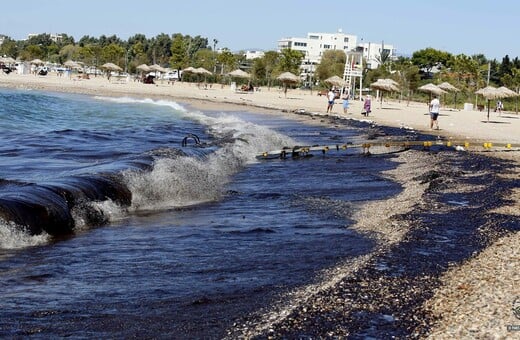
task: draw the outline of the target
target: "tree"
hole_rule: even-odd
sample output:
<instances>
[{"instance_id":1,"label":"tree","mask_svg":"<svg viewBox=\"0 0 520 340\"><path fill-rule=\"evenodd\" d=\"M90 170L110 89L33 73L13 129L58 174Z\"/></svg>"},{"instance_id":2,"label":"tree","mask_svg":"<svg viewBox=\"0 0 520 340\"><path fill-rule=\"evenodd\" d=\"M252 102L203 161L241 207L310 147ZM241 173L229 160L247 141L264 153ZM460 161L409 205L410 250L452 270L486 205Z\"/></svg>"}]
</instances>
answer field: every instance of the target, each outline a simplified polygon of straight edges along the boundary
<instances>
[{"instance_id":1,"label":"tree","mask_svg":"<svg viewBox=\"0 0 520 340\"><path fill-rule=\"evenodd\" d=\"M237 68L238 64L237 65L237 60L234 54L232 53L227 49L223 49L221 53L218 54L217 60L222 66L221 73L223 74L227 72L229 72Z\"/></svg>"},{"instance_id":2,"label":"tree","mask_svg":"<svg viewBox=\"0 0 520 340\"><path fill-rule=\"evenodd\" d=\"M298 75L300 73L299 69L300 69L301 62L304 56L303 52L295 50L289 49L283 49L280 54L279 61L277 68L277 73L290 72Z\"/></svg>"},{"instance_id":3,"label":"tree","mask_svg":"<svg viewBox=\"0 0 520 340\"><path fill-rule=\"evenodd\" d=\"M269 86L267 87L270 88L271 82L271 76L275 68L277 68L280 56L278 52L274 51L266 51L263 57L255 59L252 66L251 71L254 78Z\"/></svg>"},{"instance_id":4,"label":"tree","mask_svg":"<svg viewBox=\"0 0 520 340\"><path fill-rule=\"evenodd\" d=\"M18 57L18 52L19 50L16 41L8 37L6 37L3 42L0 46L0 56L8 56L14 58Z\"/></svg>"},{"instance_id":5,"label":"tree","mask_svg":"<svg viewBox=\"0 0 520 340\"><path fill-rule=\"evenodd\" d=\"M450 53L438 50L431 48L428 48L414 52L411 59L412 63L420 68L424 68L427 73L431 73L432 68L440 64L446 66L452 57Z\"/></svg>"},{"instance_id":6,"label":"tree","mask_svg":"<svg viewBox=\"0 0 520 340\"><path fill-rule=\"evenodd\" d=\"M68 60L78 60L80 56L80 49L82 49L78 46L72 45L67 45L63 47L62 47L60 51L59 52L59 57L62 62L64 62Z\"/></svg>"},{"instance_id":7,"label":"tree","mask_svg":"<svg viewBox=\"0 0 520 340\"><path fill-rule=\"evenodd\" d=\"M344 72L346 60L346 54L341 50L326 50L323 54L320 64L317 66L315 74L317 79L324 80L334 75L338 76L342 78Z\"/></svg>"},{"instance_id":8,"label":"tree","mask_svg":"<svg viewBox=\"0 0 520 340\"><path fill-rule=\"evenodd\" d=\"M407 98L409 102L414 91L418 86L420 79L419 68L411 62L410 58L400 57L399 56L398 60L392 63L393 68L399 76L399 81L401 90Z\"/></svg>"},{"instance_id":9,"label":"tree","mask_svg":"<svg viewBox=\"0 0 520 340\"><path fill-rule=\"evenodd\" d=\"M188 57L188 47L182 35L183 34L178 33L173 35L173 38L171 46L171 56L169 62L171 67L175 69L182 69L188 67L189 58Z\"/></svg>"},{"instance_id":10,"label":"tree","mask_svg":"<svg viewBox=\"0 0 520 340\"><path fill-rule=\"evenodd\" d=\"M103 62L111 62L117 64L121 64L121 60L125 55L125 51L123 47L117 44L113 43L109 45L102 48L101 53L101 57Z\"/></svg>"},{"instance_id":11,"label":"tree","mask_svg":"<svg viewBox=\"0 0 520 340\"><path fill-rule=\"evenodd\" d=\"M36 45L28 45L19 55L22 60L24 60L28 61L36 58L43 59L44 59L45 55L45 52L42 46Z\"/></svg>"}]
</instances>

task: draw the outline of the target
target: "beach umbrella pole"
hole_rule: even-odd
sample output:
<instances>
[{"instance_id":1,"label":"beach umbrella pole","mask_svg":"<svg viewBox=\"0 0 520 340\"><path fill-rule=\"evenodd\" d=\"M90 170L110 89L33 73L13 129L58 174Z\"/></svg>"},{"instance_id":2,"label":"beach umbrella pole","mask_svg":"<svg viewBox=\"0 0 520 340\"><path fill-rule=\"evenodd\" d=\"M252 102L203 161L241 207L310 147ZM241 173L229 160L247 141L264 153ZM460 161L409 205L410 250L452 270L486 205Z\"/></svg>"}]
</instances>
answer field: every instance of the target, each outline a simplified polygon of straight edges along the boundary
<instances>
[{"instance_id":1,"label":"beach umbrella pole","mask_svg":"<svg viewBox=\"0 0 520 340\"><path fill-rule=\"evenodd\" d=\"M487 102L487 107L488 105L487 110L487 120L489 123L490 108L490 99L488 99Z\"/></svg>"}]
</instances>

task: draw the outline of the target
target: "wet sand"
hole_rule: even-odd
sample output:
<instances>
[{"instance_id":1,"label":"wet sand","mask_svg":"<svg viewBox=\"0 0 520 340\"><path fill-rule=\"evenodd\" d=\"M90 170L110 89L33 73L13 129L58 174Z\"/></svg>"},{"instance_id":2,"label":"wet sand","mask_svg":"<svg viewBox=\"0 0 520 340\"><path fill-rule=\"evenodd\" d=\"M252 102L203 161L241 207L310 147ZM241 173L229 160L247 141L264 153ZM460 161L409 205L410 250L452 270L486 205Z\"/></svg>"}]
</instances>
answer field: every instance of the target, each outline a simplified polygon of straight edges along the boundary
<instances>
[{"instance_id":1,"label":"wet sand","mask_svg":"<svg viewBox=\"0 0 520 340\"><path fill-rule=\"evenodd\" d=\"M228 331L229 337L323 337L346 336L459 338L510 337L520 333L512 333L507 327L520 324L511 311L513 302L520 294L518 287L520 280L518 244L520 219L519 151L505 152L501 151L461 153L451 151L429 152L412 150L397 155L398 168L385 174L403 186L403 191L393 199L368 204L354 218L357 222L353 228L378 240L379 248L375 253L338 266L323 273L320 283L300 289L280 298L272 308L244 318ZM217 84L207 89L181 83L148 85L138 83L114 84L103 78L87 80L60 79L51 75L47 77L0 75L0 86L88 94L172 99L188 103L200 109L232 110L239 105L268 114L291 114L295 109L304 109L308 112L324 112L325 98L296 91L289 92L286 99L278 89L264 89L253 94L233 93ZM493 123L483 123L486 113L455 111L445 108L440 117L441 130L433 133L449 138L520 143L520 117L511 112L492 118ZM383 125L415 128L421 132L430 133L424 103L400 103L391 101L383 103L381 110L375 102L372 121ZM335 119L298 115L312 125L318 120L335 125ZM353 102L348 117L363 120L357 102Z\"/></svg>"}]
</instances>

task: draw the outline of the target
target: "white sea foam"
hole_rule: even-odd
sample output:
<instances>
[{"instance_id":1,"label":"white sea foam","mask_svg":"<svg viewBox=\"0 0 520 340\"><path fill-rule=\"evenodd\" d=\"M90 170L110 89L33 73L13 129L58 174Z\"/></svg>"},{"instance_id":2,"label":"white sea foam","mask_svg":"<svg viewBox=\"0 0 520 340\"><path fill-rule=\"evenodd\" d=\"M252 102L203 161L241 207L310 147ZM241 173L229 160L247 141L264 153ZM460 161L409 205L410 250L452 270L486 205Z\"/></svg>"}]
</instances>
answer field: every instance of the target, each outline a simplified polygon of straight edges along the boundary
<instances>
[{"instance_id":1,"label":"white sea foam","mask_svg":"<svg viewBox=\"0 0 520 340\"><path fill-rule=\"evenodd\" d=\"M141 99L129 97L112 97L96 96L95 99L112 102L116 103L127 104L148 104L153 105L170 107L177 111L185 112L188 110L183 106L175 101L165 100L154 100L149 98L145 98Z\"/></svg>"},{"instance_id":2,"label":"white sea foam","mask_svg":"<svg viewBox=\"0 0 520 340\"><path fill-rule=\"evenodd\" d=\"M190 157L180 157L173 159L161 159L155 162L152 172L142 172L128 171L124 176L133 196L131 210L148 210L178 207L216 200L221 196L223 190L233 174L239 171L248 164L256 160L255 156L261 152L294 144L289 138L267 128L244 121L237 117L230 114L222 114L216 117L210 117L201 112L191 112L186 111L185 116L206 126L210 134L214 135L216 139L223 138L230 141L215 152L202 159Z\"/></svg>"},{"instance_id":3,"label":"white sea foam","mask_svg":"<svg viewBox=\"0 0 520 340\"><path fill-rule=\"evenodd\" d=\"M22 227L18 226L12 222L7 222L1 219L0 220L0 249L17 249L26 247L39 245L47 243L50 237L47 233L43 233L39 235L31 235Z\"/></svg>"}]
</instances>

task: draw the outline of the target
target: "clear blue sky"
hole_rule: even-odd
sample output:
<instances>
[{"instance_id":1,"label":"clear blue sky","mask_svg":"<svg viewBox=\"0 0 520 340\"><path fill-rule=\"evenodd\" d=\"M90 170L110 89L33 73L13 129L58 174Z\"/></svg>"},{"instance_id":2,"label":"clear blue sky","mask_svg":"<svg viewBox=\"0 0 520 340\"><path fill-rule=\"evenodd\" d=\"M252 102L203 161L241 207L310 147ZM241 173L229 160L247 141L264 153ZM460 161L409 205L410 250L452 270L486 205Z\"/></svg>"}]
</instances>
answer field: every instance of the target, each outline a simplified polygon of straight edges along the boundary
<instances>
[{"instance_id":1,"label":"clear blue sky","mask_svg":"<svg viewBox=\"0 0 520 340\"><path fill-rule=\"evenodd\" d=\"M469 55L483 53L487 58L500 60L507 54L511 59L520 55L520 45L517 41L520 31L520 0L394 0L351 1L347 0L326 1L318 0L258 0L254 1L218 0L153 0L148 1L124 0L56 0L48 1L24 0L4 4L0 19L0 32L17 40L25 39L29 33L66 33L78 40L83 36L116 35L125 40L136 33L141 33L150 38L160 33L172 34L179 33L207 37L211 43L215 37L219 42L217 47L226 47L234 51L252 49L275 50L279 39L286 37L305 37L308 32L336 32L340 27L344 33L356 35L365 42L383 42L394 45L398 54L410 54L423 48L430 47L456 54L462 53Z\"/></svg>"}]
</instances>

